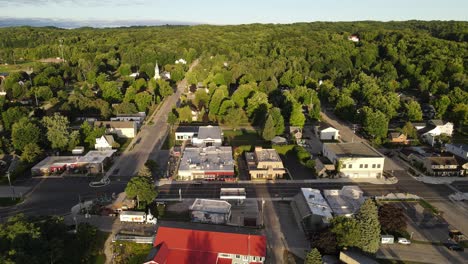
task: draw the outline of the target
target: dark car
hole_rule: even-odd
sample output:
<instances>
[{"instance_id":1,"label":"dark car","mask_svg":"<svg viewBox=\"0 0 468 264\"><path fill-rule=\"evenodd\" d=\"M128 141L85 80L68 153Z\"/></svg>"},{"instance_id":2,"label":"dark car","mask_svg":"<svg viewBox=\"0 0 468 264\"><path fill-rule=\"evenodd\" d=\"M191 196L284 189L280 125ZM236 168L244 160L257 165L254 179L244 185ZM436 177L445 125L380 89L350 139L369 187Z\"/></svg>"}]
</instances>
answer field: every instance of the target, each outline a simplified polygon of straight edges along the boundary
<instances>
[{"instance_id":1,"label":"dark car","mask_svg":"<svg viewBox=\"0 0 468 264\"><path fill-rule=\"evenodd\" d=\"M448 247L447 248L452 251L464 251L464 248L457 244L450 244L446 246Z\"/></svg>"}]
</instances>

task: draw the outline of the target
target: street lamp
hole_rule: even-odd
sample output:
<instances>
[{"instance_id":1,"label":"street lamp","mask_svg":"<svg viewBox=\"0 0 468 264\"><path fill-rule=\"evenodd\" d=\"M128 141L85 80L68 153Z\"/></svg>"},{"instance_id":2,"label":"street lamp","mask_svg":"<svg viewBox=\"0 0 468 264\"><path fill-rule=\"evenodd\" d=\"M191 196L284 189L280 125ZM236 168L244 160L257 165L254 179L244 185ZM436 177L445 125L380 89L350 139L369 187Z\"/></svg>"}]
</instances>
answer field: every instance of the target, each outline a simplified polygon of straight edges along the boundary
<instances>
[{"instance_id":1,"label":"street lamp","mask_svg":"<svg viewBox=\"0 0 468 264\"><path fill-rule=\"evenodd\" d=\"M264 227L265 226L264 221L264 207L265 201L266 200L262 199L262 226Z\"/></svg>"},{"instance_id":2,"label":"street lamp","mask_svg":"<svg viewBox=\"0 0 468 264\"><path fill-rule=\"evenodd\" d=\"M14 188L11 183L10 175L10 171L8 171L7 170L6 175L8 178L9 185L12 191L12 199L13 201L15 197L16 197Z\"/></svg>"}]
</instances>

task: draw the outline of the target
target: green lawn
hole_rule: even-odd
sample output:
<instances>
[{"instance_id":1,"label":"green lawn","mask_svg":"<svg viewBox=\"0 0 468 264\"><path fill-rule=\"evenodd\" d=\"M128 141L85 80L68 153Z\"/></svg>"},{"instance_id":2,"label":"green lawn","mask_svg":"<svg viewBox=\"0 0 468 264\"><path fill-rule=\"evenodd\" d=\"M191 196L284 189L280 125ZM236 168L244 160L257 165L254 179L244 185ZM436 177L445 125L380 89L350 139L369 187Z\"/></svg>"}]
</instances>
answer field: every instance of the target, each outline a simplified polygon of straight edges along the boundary
<instances>
[{"instance_id":1,"label":"green lawn","mask_svg":"<svg viewBox=\"0 0 468 264\"><path fill-rule=\"evenodd\" d=\"M118 254L115 260L115 263L135 264L139 264L143 263L146 259L152 247L152 244L141 244L125 241L117 241L113 244L114 248L114 252Z\"/></svg>"},{"instance_id":2,"label":"green lawn","mask_svg":"<svg viewBox=\"0 0 468 264\"><path fill-rule=\"evenodd\" d=\"M27 62L23 63L11 64L8 65L0 64L0 72L10 72L25 71L32 67L34 63L35 62Z\"/></svg>"},{"instance_id":3,"label":"green lawn","mask_svg":"<svg viewBox=\"0 0 468 264\"><path fill-rule=\"evenodd\" d=\"M242 129L242 130L223 130L224 136L229 145L234 146L248 145L261 146L270 146L270 143L266 141L254 130L246 130Z\"/></svg>"},{"instance_id":4,"label":"green lawn","mask_svg":"<svg viewBox=\"0 0 468 264\"><path fill-rule=\"evenodd\" d=\"M428 202L422 199L421 200L420 198L419 203L423 208L430 210L434 215L439 215L440 213L440 211Z\"/></svg>"}]
</instances>

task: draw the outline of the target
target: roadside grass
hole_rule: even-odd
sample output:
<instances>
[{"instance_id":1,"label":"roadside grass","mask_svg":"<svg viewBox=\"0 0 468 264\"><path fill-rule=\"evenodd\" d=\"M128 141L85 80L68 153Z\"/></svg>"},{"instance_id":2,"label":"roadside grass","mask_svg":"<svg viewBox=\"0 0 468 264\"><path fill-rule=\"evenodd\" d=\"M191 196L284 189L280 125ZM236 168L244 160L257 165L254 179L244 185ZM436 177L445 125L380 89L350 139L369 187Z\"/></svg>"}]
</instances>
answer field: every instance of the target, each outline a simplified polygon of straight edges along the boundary
<instances>
[{"instance_id":1,"label":"roadside grass","mask_svg":"<svg viewBox=\"0 0 468 264\"><path fill-rule=\"evenodd\" d=\"M131 143L132 139L130 138L121 138L115 137L115 141L120 144L119 145L118 152L120 152L120 153L124 151L128 146Z\"/></svg>"},{"instance_id":2,"label":"roadside grass","mask_svg":"<svg viewBox=\"0 0 468 264\"><path fill-rule=\"evenodd\" d=\"M135 264L139 264L144 263L146 258L148 254L152 248L152 244L143 244L125 241L116 241L113 245L115 254L117 252L115 263Z\"/></svg>"},{"instance_id":3,"label":"roadside grass","mask_svg":"<svg viewBox=\"0 0 468 264\"><path fill-rule=\"evenodd\" d=\"M23 201L23 199L21 198L2 197L0 197L0 206L12 206L17 204Z\"/></svg>"},{"instance_id":4,"label":"roadside grass","mask_svg":"<svg viewBox=\"0 0 468 264\"><path fill-rule=\"evenodd\" d=\"M440 215L440 211L435 207L428 202L422 199L421 200L420 198L419 203L422 207L431 211L432 213L432 214L436 215Z\"/></svg>"}]
</instances>

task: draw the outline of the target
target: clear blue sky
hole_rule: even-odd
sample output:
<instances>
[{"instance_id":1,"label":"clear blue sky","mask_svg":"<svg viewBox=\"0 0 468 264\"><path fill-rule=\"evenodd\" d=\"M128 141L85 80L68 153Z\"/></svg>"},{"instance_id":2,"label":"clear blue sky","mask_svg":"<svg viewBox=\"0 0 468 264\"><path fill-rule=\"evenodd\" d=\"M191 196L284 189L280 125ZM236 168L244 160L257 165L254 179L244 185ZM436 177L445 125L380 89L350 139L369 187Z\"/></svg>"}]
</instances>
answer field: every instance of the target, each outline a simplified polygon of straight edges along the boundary
<instances>
[{"instance_id":1,"label":"clear blue sky","mask_svg":"<svg viewBox=\"0 0 468 264\"><path fill-rule=\"evenodd\" d=\"M80 20L151 20L174 21L219 24L266 23L283 23L317 21L341 21L374 20L384 21L417 19L422 20L468 20L468 0L318 0L232 0L228 1L218 0L80 0L0 0L0 18L38 18Z\"/></svg>"}]
</instances>

